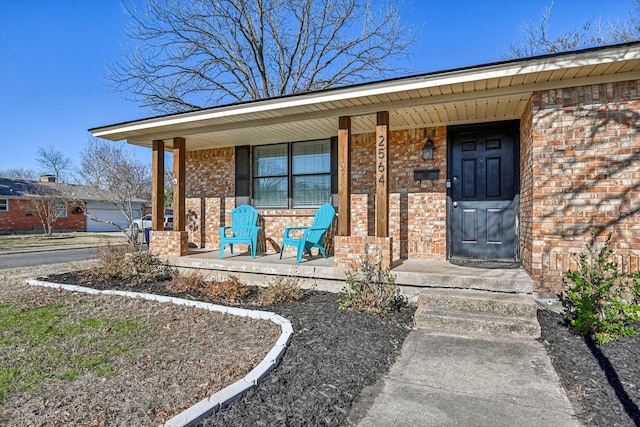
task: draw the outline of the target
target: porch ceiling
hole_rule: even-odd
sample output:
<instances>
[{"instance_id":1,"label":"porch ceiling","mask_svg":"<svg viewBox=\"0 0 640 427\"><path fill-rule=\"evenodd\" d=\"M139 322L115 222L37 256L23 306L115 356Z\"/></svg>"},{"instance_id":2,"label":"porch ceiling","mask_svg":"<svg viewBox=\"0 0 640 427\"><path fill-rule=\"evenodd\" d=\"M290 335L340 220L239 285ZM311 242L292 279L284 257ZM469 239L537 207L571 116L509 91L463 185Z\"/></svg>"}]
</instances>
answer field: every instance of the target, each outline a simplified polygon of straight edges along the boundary
<instances>
[{"instance_id":1,"label":"porch ceiling","mask_svg":"<svg viewBox=\"0 0 640 427\"><path fill-rule=\"evenodd\" d=\"M376 111L390 111L390 129L401 129L425 126L447 125L520 118L533 91L607 82L640 79L640 42L623 45L501 63L360 85L324 91L232 105L114 125L89 130L96 136L112 140L127 139L128 143L150 147L153 140L185 137L188 151L225 146L262 144L329 137L337 134L339 116L352 116L352 134L375 132Z\"/></svg>"}]
</instances>

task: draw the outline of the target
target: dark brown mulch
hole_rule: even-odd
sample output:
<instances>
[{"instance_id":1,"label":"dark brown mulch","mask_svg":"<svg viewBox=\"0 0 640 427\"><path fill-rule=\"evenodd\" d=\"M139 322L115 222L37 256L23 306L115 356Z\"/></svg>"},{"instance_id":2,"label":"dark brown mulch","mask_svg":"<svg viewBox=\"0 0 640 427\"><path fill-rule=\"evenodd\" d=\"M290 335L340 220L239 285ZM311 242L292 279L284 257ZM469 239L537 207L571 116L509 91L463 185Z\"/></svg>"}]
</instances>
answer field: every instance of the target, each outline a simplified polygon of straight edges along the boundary
<instances>
[{"instance_id":1,"label":"dark brown mulch","mask_svg":"<svg viewBox=\"0 0 640 427\"><path fill-rule=\"evenodd\" d=\"M540 310L537 315L542 330L541 339L567 393L579 420L586 426L640 426L640 336L625 338L600 346L580 335L568 327L563 316L548 311Z\"/></svg>"},{"instance_id":2,"label":"dark brown mulch","mask_svg":"<svg viewBox=\"0 0 640 427\"><path fill-rule=\"evenodd\" d=\"M246 308L272 311L289 319L293 325L294 333L286 353L280 364L267 378L245 397L201 423L200 426L271 426L275 425L298 426L336 426L344 424L351 407L365 386L373 384L388 371L413 323L414 307L405 307L399 312L391 313L382 318L367 314L338 310L337 294L317 291L308 291L303 299L293 304L282 304L257 307L251 304L239 305ZM217 303L224 302L208 300L196 291L185 294L172 294L166 290L164 283L145 284L131 287L124 284L104 283L81 284L81 285L100 289L117 289L168 295ZM58 283L80 284L75 273L48 277ZM257 292L253 287L248 301L254 300Z\"/></svg>"},{"instance_id":3,"label":"dark brown mulch","mask_svg":"<svg viewBox=\"0 0 640 427\"><path fill-rule=\"evenodd\" d=\"M244 398L200 424L201 426L344 425L351 407L364 387L377 381L388 370L409 330L414 312L411 307L382 319L368 315L337 310L336 294L312 291L299 303L259 307L282 315L291 321L295 332L287 352L280 365L254 390ZM579 419L586 426L640 426L640 336L622 339L601 347L571 330L562 316L546 311L539 311L538 317L542 332L541 338ZM91 285L97 288L107 288L172 295L159 283L132 287L110 283ZM193 299L207 300L196 292L174 296ZM64 282L78 284L77 277L68 276L55 278ZM253 288L249 300L255 299L257 289ZM257 308L252 305L244 305L249 308Z\"/></svg>"}]
</instances>

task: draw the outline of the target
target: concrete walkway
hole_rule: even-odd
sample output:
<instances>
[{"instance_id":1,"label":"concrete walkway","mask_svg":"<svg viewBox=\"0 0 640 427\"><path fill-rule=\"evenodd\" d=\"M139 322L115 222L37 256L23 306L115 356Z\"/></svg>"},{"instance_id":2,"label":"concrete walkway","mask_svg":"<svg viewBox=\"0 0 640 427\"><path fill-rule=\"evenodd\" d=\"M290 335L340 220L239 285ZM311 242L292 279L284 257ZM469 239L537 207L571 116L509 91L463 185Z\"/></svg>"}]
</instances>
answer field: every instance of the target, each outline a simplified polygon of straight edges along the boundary
<instances>
[{"instance_id":1,"label":"concrete walkway","mask_svg":"<svg viewBox=\"0 0 640 427\"><path fill-rule=\"evenodd\" d=\"M493 426L536 426L580 426L542 344L532 339L512 340L467 338L434 334L426 331L414 330L408 335L398 358L388 374L377 384L364 390L362 400L355 406L350 414L350 424L362 426Z\"/></svg>"}]
</instances>

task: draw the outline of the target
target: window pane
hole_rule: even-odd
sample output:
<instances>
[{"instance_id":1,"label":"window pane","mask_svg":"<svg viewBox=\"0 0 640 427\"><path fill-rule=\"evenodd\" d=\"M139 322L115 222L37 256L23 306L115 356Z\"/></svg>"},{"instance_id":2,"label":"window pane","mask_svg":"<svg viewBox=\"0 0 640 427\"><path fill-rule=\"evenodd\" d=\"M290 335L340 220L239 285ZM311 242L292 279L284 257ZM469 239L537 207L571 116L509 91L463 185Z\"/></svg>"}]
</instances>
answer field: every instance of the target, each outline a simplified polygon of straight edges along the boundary
<instances>
[{"instance_id":1,"label":"window pane","mask_svg":"<svg viewBox=\"0 0 640 427\"><path fill-rule=\"evenodd\" d=\"M8 199L0 199L0 211L7 211L8 209Z\"/></svg>"},{"instance_id":2,"label":"window pane","mask_svg":"<svg viewBox=\"0 0 640 427\"><path fill-rule=\"evenodd\" d=\"M279 145L258 146L254 148L254 177L273 176L278 176L287 175L288 166L287 165L287 144L277 144Z\"/></svg>"},{"instance_id":3,"label":"window pane","mask_svg":"<svg viewBox=\"0 0 640 427\"><path fill-rule=\"evenodd\" d=\"M61 201L57 200L59 201L55 201L55 206L56 216L57 214L59 218L66 218L67 216L67 204L65 201Z\"/></svg>"},{"instance_id":4,"label":"window pane","mask_svg":"<svg viewBox=\"0 0 640 427\"><path fill-rule=\"evenodd\" d=\"M307 175L293 177L293 207L317 207L323 204L331 202L331 190L330 192L331 179L330 175Z\"/></svg>"},{"instance_id":5,"label":"window pane","mask_svg":"<svg viewBox=\"0 0 640 427\"><path fill-rule=\"evenodd\" d=\"M292 153L293 157L292 164L292 172L294 175L305 174L330 173L330 140L319 140L314 141L297 142L292 145Z\"/></svg>"},{"instance_id":6,"label":"window pane","mask_svg":"<svg viewBox=\"0 0 640 427\"><path fill-rule=\"evenodd\" d=\"M287 207L287 181L286 177L273 177L269 178L256 178L254 181L254 207Z\"/></svg>"}]
</instances>

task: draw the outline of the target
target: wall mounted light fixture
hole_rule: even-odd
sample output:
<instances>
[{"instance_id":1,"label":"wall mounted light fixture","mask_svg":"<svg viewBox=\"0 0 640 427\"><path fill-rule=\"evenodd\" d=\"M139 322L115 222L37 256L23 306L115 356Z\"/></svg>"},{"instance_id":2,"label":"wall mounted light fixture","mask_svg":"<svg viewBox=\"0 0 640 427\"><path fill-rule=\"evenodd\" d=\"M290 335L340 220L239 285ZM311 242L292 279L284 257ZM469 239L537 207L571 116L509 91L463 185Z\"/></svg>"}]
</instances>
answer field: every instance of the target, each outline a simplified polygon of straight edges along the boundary
<instances>
[{"instance_id":1,"label":"wall mounted light fixture","mask_svg":"<svg viewBox=\"0 0 640 427\"><path fill-rule=\"evenodd\" d=\"M422 156L423 160L433 160L434 156L434 145L433 141L429 138L425 141L424 147L422 149Z\"/></svg>"}]
</instances>

